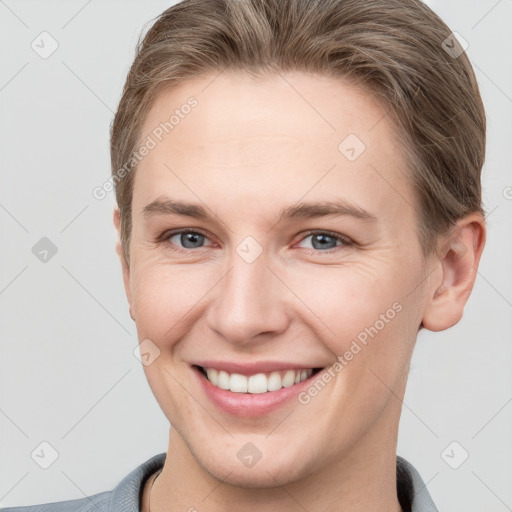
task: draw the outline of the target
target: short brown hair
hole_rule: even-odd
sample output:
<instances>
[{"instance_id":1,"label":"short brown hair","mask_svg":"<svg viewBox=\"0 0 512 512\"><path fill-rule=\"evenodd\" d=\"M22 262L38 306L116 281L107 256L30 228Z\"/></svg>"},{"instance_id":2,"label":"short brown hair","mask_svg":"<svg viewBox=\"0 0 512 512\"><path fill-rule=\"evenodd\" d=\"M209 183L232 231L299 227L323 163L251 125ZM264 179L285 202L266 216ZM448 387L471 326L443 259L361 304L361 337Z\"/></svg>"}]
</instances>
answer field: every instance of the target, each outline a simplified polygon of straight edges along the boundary
<instances>
[{"instance_id":1,"label":"short brown hair","mask_svg":"<svg viewBox=\"0 0 512 512\"><path fill-rule=\"evenodd\" d=\"M226 69L260 75L274 71L299 71L346 78L364 86L383 104L399 127L418 204L418 234L424 256L435 250L437 236L445 232L457 219L474 212L482 213L480 176L485 156L485 113L474 72L466 53L452 52L449 48L461 49L450 29L433 11L419 0L183 0L166 10L158 17L143 39L141 34L118 108L111 126L111 162L117 203L121 213L121 238L126 264L130 262L129 248L132 225L131 207L136 163L126 173L126 165L140 141L142 125L158 94L189 79ZM124 167L125 171L119 180L118 171Z\"/></svg>"}]
</instances>

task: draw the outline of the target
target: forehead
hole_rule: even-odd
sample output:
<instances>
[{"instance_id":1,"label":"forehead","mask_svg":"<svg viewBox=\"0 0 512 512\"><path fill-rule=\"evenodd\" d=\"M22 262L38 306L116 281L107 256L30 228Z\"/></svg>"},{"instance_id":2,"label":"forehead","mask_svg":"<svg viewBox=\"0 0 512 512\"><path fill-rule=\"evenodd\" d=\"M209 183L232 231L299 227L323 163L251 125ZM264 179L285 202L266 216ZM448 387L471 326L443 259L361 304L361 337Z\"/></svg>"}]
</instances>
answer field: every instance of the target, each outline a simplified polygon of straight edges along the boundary
<instances>
[{"instance_id":1,"label":"forehead","mask_svg":"<svg viewBox=\"0 0 512 512\"><path fill-rule=\"evenodd\" d=\"M197 192L206 193L206 184L218 201L223 188L236 186L240 198L271 195L273 189L281 198L283 191L292 202L305 194L345 192L368 206L388 202L394 196L393 203L386 205L389 211L412 206L411 192L404 180L406 168L401 147L396 141L396 130L384 107L367 92L339 78L299 73L275 74L256 79L239 73L225 72L193 79L161 94L155 101L143 124L141 140L154 139L157 144L140 163L137 171L134 198L148 202L171 188L171 183L184 190L177 177L184 175ZM195 106L188 108L190 97L194 98Z\"/></svg>"},{"instance_id":2,"label":"forehead","mask_svg":"<svg viewBox=\"0 0 512 512\"><path fill-rule=\"evenodd\" d=\"M271 74L256 78L240 73L225 71L217 75L206 75L189 80L170 90L161 93L154 102L143 124L142 133L149 134L162 123L168 122L174 111L184 108L192 95L198 103L188 114L181 114L172 130L174 136L196 134L188 142L199 148L208 142L213 142L217 139L234 139L238 137L289 137L309 145L313 144L338 151L338 143L353 130L370 145L377 138L384 136L390 140L394 132L385 108L367 91L343 79L297 72L282 74ZM192 118L192 123L181 122L187 117Z\"/></svg>"}]
</instances>

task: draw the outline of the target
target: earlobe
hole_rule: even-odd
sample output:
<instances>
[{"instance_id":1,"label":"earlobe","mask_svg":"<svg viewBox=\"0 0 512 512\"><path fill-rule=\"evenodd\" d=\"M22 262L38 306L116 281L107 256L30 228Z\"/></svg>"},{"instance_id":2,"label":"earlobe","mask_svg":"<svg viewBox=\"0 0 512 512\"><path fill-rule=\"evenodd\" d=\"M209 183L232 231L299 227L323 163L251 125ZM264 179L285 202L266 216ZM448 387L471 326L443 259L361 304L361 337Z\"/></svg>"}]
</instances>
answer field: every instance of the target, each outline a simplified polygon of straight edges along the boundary
<instances>
[{"instance_id":1,"label":"earlobe","mask_svg":"<svg viewBox=\"0 0 512 512\"><path fill-rule=\"evenodd\" d=\"M116 205L113 210L113 221L116 229L119 234L120 231L120 212L118 207Z\"/></svg>"},{"instance_id":2,"label":"earlobe","mask_svg":"<svg viewBox=\"0 0 512 512\"><path fill-rule=\"evenodd\" d=\"M431 331L440 331L450 328L461 320L465 306L471 293L476 277L480 259L485 243L486 231L485 222L481 214L476 213L459 220L448 238L444 240L438 256L438 271L434 273L429 287L426 306L422 320L422 326Z\"/></svg>"}]
</instances>

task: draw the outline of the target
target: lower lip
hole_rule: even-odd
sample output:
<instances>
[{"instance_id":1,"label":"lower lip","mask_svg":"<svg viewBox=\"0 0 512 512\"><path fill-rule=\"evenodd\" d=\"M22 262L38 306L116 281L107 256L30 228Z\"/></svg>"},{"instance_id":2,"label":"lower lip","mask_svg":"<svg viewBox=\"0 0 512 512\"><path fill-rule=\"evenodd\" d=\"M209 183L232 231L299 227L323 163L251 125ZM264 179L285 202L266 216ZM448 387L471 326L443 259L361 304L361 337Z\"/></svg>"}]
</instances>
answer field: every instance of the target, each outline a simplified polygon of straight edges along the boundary
<instances>
[{"instance_id":1,"label":"lower lip","mask_svg":"<svg viewBox=\"0 0 512 512\"><path fill-rule=\"evenodd\" d=\"M313 374L308 378L301 382L288 387L284 387L277 391L256 394L248 393L238 393L218 388L211 383L198 367L194 366L192 368L206 394L212 402L225 412L241 417L252 417L264 415L272 412L291 400L309 387L317 376L321 374L321 371Z\"/></svg>"}]
</instances>

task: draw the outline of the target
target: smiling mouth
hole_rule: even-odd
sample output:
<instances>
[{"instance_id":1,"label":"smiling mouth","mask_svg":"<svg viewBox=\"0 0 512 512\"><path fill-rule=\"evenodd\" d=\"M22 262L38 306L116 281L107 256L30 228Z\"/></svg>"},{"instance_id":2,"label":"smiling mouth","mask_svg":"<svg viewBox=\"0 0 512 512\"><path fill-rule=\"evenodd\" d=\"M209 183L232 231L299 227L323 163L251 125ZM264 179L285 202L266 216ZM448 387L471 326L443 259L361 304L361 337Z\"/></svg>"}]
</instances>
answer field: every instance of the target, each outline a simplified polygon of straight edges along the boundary
<instances>
[{"instance_id":1,"label":"smiling mouth","mask_svg":"<svg viewBox=\"0 0 512 512\"><path fill-rule=\"evenodd\" d=\"M201 372L210 383L217 388L230 391L236 393L257 394L270 393L281 389L285 387L290 387L306 380L324 368L294 369L275 371L250 375L244 375L235 373L231 373L213 368L207 368L197 365L192 365Z\"/></svg>"}]
</instances>

